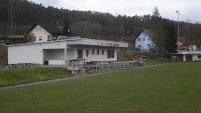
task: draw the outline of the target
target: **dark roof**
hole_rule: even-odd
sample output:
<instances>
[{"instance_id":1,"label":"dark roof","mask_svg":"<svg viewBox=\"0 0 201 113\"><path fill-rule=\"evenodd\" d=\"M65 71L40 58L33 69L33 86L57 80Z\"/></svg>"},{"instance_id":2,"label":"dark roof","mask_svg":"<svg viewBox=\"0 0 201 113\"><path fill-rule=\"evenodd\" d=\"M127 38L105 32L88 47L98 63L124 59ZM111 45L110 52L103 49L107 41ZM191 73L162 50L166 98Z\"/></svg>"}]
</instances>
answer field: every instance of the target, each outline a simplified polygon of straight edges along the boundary
<instances>
[{"instance_id":1,"label":"dark roof","mask_svg":"<svg viewBox=\"0 0 201 113\"><path fill-rule=\"evenodd\" d=\"M62 34L62 32L63 26L59 26L51 23L37 23L35 24L31 27L30 31L34 29L37 25L39 25L43 28L48 32L52 34Z\"/></svg>"}]
</instances>

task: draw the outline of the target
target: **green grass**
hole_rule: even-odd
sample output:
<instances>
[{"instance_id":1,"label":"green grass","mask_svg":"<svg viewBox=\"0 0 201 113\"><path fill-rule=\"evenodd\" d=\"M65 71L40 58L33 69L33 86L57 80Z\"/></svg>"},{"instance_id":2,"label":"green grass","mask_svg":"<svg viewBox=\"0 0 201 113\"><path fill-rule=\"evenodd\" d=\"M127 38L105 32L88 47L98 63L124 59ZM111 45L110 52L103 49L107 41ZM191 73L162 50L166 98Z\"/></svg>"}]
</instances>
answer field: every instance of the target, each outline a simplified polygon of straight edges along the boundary
<instances>
[{"instance_id":1,"label":"green grass","mask_svg":"<svg viewBox=\"0 0 201 113\"><path fill-rule=\"evenodd\" d=\"M153 59L147 59L146 61L148 66L149 65L154 65L164 63L169 62L168 59L164 58L157 58Z\"/></svg>"},{"instance_id":2,"label":"green grass","mask_svg":"<svg viewBox=\"0 0 201 113\"><path fill-rule=\"evenodd\" d=\"M24 35L14 34L16 35L7 35L7 38L24 38ZM0 38L4 36L0 35Z\"/></svg>"},{"instance_id":3,"label":"green grass","mask_svg":"<svg viewBox=\"0 0 201 113\"><path fill-rule=\"evenodd\" d=\"M71 74L70 72L62 68L48 67L37 67L35 68L27 68L11 69L1 69L0 72L0 86L14 84L16 84L30 82L43 80L56 78L61 77L70 76Z\"/></svg>"},{"instance_id":4,"label":"green grass","mask_svg":"<svg viewBox=\"0 0 201 113\"><path fill-rule=\"evenodd\" d=\"M112 73L107 74L90 76L79 78L66 80L58 82L47 83L38 85L29 86L0 90L0 108L2 113L72 113L201 113L201 68L201 63L196 62L194 63L179 63L165 64L163 65L137 69L124 71L120 71Z\"/></svg>"}]
</instances>

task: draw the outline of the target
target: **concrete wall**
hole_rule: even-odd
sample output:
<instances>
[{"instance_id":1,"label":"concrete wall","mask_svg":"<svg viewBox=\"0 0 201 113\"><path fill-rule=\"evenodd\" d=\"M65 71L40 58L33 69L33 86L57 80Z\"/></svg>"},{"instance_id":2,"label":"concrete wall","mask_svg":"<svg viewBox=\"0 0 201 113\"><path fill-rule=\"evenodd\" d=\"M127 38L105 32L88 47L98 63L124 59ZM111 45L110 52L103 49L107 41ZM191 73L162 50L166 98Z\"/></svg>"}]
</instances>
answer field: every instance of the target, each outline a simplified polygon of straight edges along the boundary
<instances>
[{"instance_id":1,"label":"concrete wall","mask_svg":"<svg viewBox=\"0 0 201 113\"><path fill-rule=\"evenodd\" d=\"M64 49L49 49L44 51L48 52L47 53L47 57L50 61L50 59L54 60L52 59L56 60L56 59L60 60L64 60Z\"/></svg>"},{"instance_id":2,"label":"concrete wall","mask_svg":"<svg viewBox=\"0 0 201 113\"><path fill-rule=\"evenodd\" d=\"M42 64L43 60L43 53L41 48L40 45L27 45L26 47L24 46L16 46L8 47L8 64L12 64L25 63L35 63Z\"/></svg>"},{"instance_id":3,"label":"concrete wall","mask_svg":"<svg viewBox=\"0 0 201 113\"><path fill-rule=\"evenodd\" d=\"M68 50L67 48L67 60L75 59L76 58L76 54L74 53L78 52L73 48L69 48Z\"/></svg>"},{"instance_id":4,"label":"concrete wall","mask_svg":"<svg viewBox=\"0 0 201 113\"><path fill-rule=\"evenodd\" d=\"M64 65L65 64L64 60L48 60L49 65Z\"/></svg>"},{"instance_id":5,"label":"concrete wall","mask_svg":"<svg viewBox=\"0 0 201 113\"><path fill-rule=\"evenodd\" d=\"M32 63L43 64L44 62L45 55L46 56L48 56L48 53L44 53L43 49L63 49L63 51L66 46L66 43L64 42L56 42L54 43L43 43L27 44L19 44L12 46L8 46L8 64L12 64L25 63ZM58 54L61 54L61 50L60 53Z\"/></svg>"}]
</instances>

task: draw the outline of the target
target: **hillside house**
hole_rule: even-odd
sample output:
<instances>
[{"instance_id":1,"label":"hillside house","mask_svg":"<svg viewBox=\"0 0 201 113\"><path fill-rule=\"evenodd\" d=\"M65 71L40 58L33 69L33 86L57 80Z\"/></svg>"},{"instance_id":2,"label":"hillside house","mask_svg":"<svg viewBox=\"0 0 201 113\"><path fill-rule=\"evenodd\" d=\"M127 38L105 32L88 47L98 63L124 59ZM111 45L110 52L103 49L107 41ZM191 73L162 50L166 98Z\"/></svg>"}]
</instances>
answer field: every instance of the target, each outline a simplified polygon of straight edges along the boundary
<instances>
[{"instance_id":1,"label":"hillside house","mask_svg":"<svg viewBox=\"0 0 201 113\"><path fill-rule=\"evenodd\" d=\"M146 29L142 29L142 31L141 32L135 40L135 48L137 48L141 51L149 51L150 49L155 47L155 44L153 40L154 36L154 33L150 30Z\"/></svg>"},{"instance_id":2,"label":"hillside house","mask_svg":"<svg viewBox=\"0 0 201 113\"><path fill-rule=\"evenodd\" d=\"M200 51L200 49L201 45L200 47L198 46L199 44L198 45L199 41L200 40L195 41L197 40L191 40L187 38L182 37L181 39L180 37L177 43L177 50L180 51Z\"/></svg>"},{"instance_id":3,"label":"hillside house","mask_svg":"<svg viewBox=\"0 0 201 113\"><path fill-rule=\"evenodd\" d=\"M59 26L58 24L56 25L52 23L51 24L47 23L38 23L36 24L31 27L29 31L30 31L30 34L34 34L33 35L35 38L35 42L44 42L49 40L53 40L53 38L55 38L63 34L62 33L63 26Z\"/></svg>"}]
</instances>

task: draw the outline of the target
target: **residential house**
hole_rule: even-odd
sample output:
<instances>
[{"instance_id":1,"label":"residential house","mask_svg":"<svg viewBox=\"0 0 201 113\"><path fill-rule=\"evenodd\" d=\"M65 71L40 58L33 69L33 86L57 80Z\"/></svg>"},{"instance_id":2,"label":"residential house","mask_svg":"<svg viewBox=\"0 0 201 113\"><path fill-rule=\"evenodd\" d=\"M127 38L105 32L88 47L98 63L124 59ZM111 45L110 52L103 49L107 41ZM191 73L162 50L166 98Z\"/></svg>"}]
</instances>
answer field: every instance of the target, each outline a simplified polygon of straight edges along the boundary
<instances>
[{"instance_id":1,"label":"residential house","mask_svg":"<svg viewBox=\"0 0 201 113\"><path fill-rule=\"evenodd\" d=\"M174 56L172 56L173 60L178 61L201 61L201 51L199 51L195 44L195 41L193 41L187 38L181 37L178 39L177 46L177 53L173 53L172 55Z\"/></svg>"},{"instance_id":2,"label":"residential house","mask_svg":"<svg viewBox=\"0 0 201 113\"><path fill-rule=\"evenodd\" d=\"M58 24L48 23L38 23L34 25L33 25L29 31L30 31L30 35L31 33L35 38L35 42L44 42L50 40L57 39L55 38L59 36L63 34L62 33L63 26L59 26Z\"/></svg>"},{"instance_id":3,"label":"residential house","mask_svg":"<svg viewBox=\"0 0 201 113\"><path fill-rule=\"evenodd\" d=\"M177 43L177 50L180 51L200 51L200 46L198 46L199 44L199 40L194 40L196 39L192 40L187 38L182 37L180 38L179 39Z\"/></svg>"},{"instance_id":4,"label":"residential house","mask_svg":"<svg viewBox=\"0 0 201 113\"><path fill-rule=\"evenodd\" d=\"M142 31L141 32L135 40L135 48L137 48L141 51L149 51L150 49L155 47L155 44L153 40L154 36L154 32L150 30L146 29L142 29Z\"/></svg>"}]
</instances>

